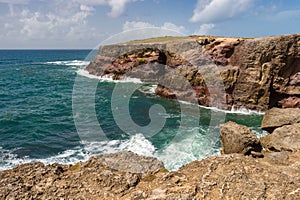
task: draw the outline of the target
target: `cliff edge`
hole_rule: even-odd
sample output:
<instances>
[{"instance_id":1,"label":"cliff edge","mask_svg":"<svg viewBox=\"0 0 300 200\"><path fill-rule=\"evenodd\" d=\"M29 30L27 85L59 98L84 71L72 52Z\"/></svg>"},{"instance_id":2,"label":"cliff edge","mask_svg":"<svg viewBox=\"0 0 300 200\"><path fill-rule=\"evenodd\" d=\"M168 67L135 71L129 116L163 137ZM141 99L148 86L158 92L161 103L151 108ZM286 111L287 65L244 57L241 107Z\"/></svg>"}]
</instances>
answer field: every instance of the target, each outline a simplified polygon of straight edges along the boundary
<instances>
[{"instance_id":1,"label":"cliff edge","mask_svg":"<svg viewBox=\"0 0 300 200\"><path fill-rule=\"evenodd\" d=\"M99 47L99 53L85 69L91 74L99 76L109 76L115 79L122 79L127 77L138 78L143 81L157 83L156 94L169 98L176 98L197 103L206 106L213 106L228 109L244 107L250 109L263 111L273 107L290 108L300 107L300 34L287 35L257 38L231 38L207 36L175 37L155 38L119 44L103 46ZM178 81L179 77L183 79Z\"/></svg>"}]
</instances>

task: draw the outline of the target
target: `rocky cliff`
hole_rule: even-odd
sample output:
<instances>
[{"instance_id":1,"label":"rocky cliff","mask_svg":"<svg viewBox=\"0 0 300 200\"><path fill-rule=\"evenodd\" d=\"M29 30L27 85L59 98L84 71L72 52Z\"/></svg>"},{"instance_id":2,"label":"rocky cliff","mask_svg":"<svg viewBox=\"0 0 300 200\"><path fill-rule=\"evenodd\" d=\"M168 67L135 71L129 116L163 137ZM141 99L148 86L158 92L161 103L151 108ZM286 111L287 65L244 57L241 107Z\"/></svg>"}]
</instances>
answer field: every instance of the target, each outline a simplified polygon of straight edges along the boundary
<instances>
[{"instance_id":1,"label":"rocky cliff","mask_svg":"<svg viewBox=\"0 0 300 200\"><path fill-rule=\"evenodd\" d=\"M300 107L300 34L258 38L232 38L196 36L177 38L170 37L136 41L120 44L101 46L98 54L86 69L91 74L99 76L110 76L116 79L121 79L126 77L139 78L144 81L158 83L156 94L169 98L177 98L182 100L194 102L207 106L214 106L227 109L243 107L256 110L266 110L273 107L287 108L294 107Z\"/></svg>"},{"instance_id":2,"label":"rocky cliff","mask_svg":"<svg viewBox=\"0 0 300 200\"><path fill-rule=\"evenodd\" d=\"M183 199L274 199L292 199L296 200L300 199L300 141L299 122L294 119L299 119L300 109L278 109L274 108L266 113L262 127L270 131L270 134L259 139L247 127L231 122L222 125L220 133L222 141L222 155L211 157L198 161L192 162L184 166L177 171L169 172L164 168L163 163L154 158L137 155L131 152L123 152L92 157L86 162L81 162L74 165L65 165L55 164L46 166L41 163L34 163L21 165L9 170L0 172L0 199L97 199L101 200L112 199L172 199L176 200ZM288 116L292 111L294 115L287 119L282 116Z\"/></svg>"}]
</instances>

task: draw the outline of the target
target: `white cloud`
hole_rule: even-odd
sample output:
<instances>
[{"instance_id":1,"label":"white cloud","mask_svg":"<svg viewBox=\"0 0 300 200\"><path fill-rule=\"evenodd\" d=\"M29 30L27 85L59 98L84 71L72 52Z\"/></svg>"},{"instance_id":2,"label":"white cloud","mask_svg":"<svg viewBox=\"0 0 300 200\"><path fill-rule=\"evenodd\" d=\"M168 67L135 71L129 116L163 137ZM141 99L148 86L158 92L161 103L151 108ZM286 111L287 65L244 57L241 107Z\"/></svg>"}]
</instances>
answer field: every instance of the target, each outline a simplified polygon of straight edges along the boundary
<instances>
[{"instance_id":1,"label":"white cloud","mask_svg":"<svg viewBox=\"0 0 300 200\"><path fill-rule=\"evenodd\" d=\"M198 0L196 7L194 10L193 16L190 18L190 22L197 22L210 23L222 21L235 17L247 11L251 6L253 1L249 0Z\"/></svg>"},{"instance_id":2,"label":"white cloud","mask_svg":"<svg viewBox=\"0 0 300 200\"><path fill-rule=\"evenodd\" d=\"M187 32L186 28L182 26L178 26L172 23L168 22L167 22L163 24L164 25L160 27L162 28L171 30L181 33L185 33Z\"/></svg>"},{"instance_id":3,"label":"white cloud","mask_svg":"<svg viewBox=\"0 0 300 200\"><path fill-rule=\"evenodd\" d=\"M162 26L156 26L152 24L147 22L137 21L126 21L123 25L123 31L127 31L135 29L143 28L147 28L151 27L165 29L180 33L184 34L185 33L187 32L186 28L182 26L178 26L174 24L169 22L165 22Z\"/></svg>"},{"instance_id":4,"label":"white cloud","mask_svg":"<svg viewBox=\"0 0 300 200\"><path fill-rule=\"evenodd\" d=\"M30 1L28 0L0 0L0 3L17 4L26 4Z\"/></svg>"},{"instance_id":5,"label":"white cloud","mask_svg":"<svg viewBox=\"0 0 300 200\"><path fill-rule=\"evenodd\" d=\"M94 9L90 6L103 5L110 6L111 10L108 14L111 17L118 17L123 14L125 10L128 3L135 2L139 0L70 0L66 2L69 3L81 4L83 7L84 10L85 9ZM26 4L31 0L0 0L0 3L15 4ZM62 2L63 1L59 2L62 3ZM88 6L86 7L83 6ZM60 0L56 0L58 1Z\"/></svg>"},{"instance_id":6,"label":"white cloud","mask_svg":"<svg viewBox=\"0 0 300 200\"><path fill-rule=\"evenodd\" d=\"M85 5L80 5L80 10L83 11L91 12L95 10L93 7Z\"/></svg>"},{"instance_id":7,"label":"white cloud","mask_svg":"<svg viewBox=\"0 0 300 200\"><path fill-rule=\"evenodd\" d=\"M131 0L109 0L108 3L111 8L111 12L107 14L112 17L117 17L121 15L125 10L125 8L127 3L131 2Z\"/></svg>"},{"instance_id":8,"label":"white cloud","mask_svg":"<svg viewBox=\"0 0 300 200\"><path fill-rule=\"evenodd\" d=\"M107 14L111 17L118 17L123 14L126 8L127 4L132 2L136 2L138 0L72 0L75 2L85 5L108 5L111 9L111 11Z\"/></svg>"},{"instance_id":9,"label":"white cloud","mask_svg":"<svg viewBox=\"0 0 300 200\"><path fill-rule=\"evenodd\" d=\"M199 30L196 31L192 34L195 35L205 35L209 34L209 33L215 26L215 25L211 23L209 24L202 24L199 29Z\"/></svg>"},{"instance_id":10,"label":"white cloud","mask_svg":"<svg viewBox=\"0 0 300 200\"><path fill-rule=\"evenodd\" d=\"M126 21L123 25L123 31L128 31L133 29L144 28L155 27L154 25L146 22L136 21Z\"/></svg>"},{"instance_id":11,"label":"white cloud","mask_svg":"<svg viewBox=\"0 0 300 200\"><path fill-rule=\"evenodd\" d=\"M58 45L69 42L71 44L75 43L81 40L86 41L99 39L99 35L93 28L88 25L88 16L90 16L94 10L93 7L79 4L75 5L70 2L68 9L59 9L59 7L54 7L50 10L46 12L36 11L32 11L26 8L20 7L16 7L14 11L12 6L11 9L12 10L9 14L0 16L0 38L2 42L1 44L1 48L5 48L5 46L10 46L13 44L18 45L35 44L37 47L43 44ZM19 49L19 46L14 47Z\"/></svg>"}]
</instances>

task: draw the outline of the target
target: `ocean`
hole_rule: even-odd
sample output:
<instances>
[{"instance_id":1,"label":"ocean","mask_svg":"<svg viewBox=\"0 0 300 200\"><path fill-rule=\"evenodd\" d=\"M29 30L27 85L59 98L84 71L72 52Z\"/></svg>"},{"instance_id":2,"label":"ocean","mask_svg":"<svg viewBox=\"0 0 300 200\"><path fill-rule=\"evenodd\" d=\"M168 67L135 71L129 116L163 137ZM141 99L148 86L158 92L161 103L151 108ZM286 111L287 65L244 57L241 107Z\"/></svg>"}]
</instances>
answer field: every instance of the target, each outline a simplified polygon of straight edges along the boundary
<instances>
[{"instance_id":1,"label":"ocean","mask_svg":"<svg viewBox=\"0 0 300 200\"><path fill-rule=\"evenodd\" d=\"M93 155L129 150L142 155L154 156L163 161L167 169L174 170L194 160L220 154L221 146L219 134L219 124L228 121L234 121L252 128L258 136L266 134L259 128L263 114L246 110L224 111L213 108L207 108L174 100L170 100L159 97L154 94L155 85L143 83L136 79L131 79L119 82L106 78L101 79L87 74L84 68L98 51L84 50L0 50L0 170L9 169L19 164L38 161L47 164L55 163L70 164L86 160Z\"/></svg>"}]
</instances>

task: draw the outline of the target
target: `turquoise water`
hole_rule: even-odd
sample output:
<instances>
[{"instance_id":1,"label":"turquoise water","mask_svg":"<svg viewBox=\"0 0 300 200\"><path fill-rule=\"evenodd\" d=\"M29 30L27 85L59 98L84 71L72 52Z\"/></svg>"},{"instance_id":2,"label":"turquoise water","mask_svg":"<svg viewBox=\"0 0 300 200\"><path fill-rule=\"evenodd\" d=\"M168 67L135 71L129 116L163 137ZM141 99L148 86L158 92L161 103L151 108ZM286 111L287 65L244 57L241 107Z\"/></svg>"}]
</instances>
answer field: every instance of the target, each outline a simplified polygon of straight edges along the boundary
<instances>
[{"instance_id":1,"label":"turquoise water","mask_svg":"<svg viewBox=\"0 0 300 200\"><path fill-rule=\"evenodd\" d=\"M125 150L130 150L140 154L154 156L162 160L168 169L175 169L195 159L199 159L218 154L221 148L218 129L219 123L231 120L248 126L254 129L258 135L265 134L258 128L263 115L255 113L233 112L225 112L214 109L201 108L195 105L191 105L161 98L153 94L153 85L127 82L119 83L94 79L80 75L87 63L86 58L91 50L0 50L0 170L8 169L18 164L36 161L40 161L47 164L55 162L62 163L73 163L86 160L94 154L115 152ZM74 84L78 77L84 83L79 86L79 90L76 94L78 99L87 100L85 84L90 83L97 86L93 102L98 126L95 130L100 128L105 138L98 137L76 125L76 121L83 120L88 130L90 126L88 120L84 121L84 117L90 117L80 115L80 109L84 112L90 105L81 104L78 113L74 112ZM130 117L125 113L121 110L114 113L112 106L113 100L121 105L126 97L112 98L113 92L116 86L122 87L122 92L133 85L139 87L130 98L130 102L128 106ZM117 123L116 119L127 121L130 128L129 117L139 127L147 127L156 117L165 121L163 127L154 134L143 133L140 129L131 129L125 130ZM152 118L149 114L149 109L156 104L163 106L165 110L158 110ZM88 137L83 137L84 133Z\"/></svg>"}]
</instances>

